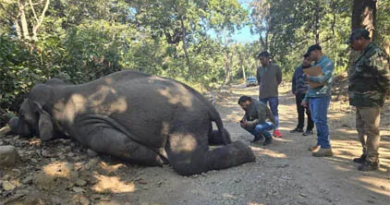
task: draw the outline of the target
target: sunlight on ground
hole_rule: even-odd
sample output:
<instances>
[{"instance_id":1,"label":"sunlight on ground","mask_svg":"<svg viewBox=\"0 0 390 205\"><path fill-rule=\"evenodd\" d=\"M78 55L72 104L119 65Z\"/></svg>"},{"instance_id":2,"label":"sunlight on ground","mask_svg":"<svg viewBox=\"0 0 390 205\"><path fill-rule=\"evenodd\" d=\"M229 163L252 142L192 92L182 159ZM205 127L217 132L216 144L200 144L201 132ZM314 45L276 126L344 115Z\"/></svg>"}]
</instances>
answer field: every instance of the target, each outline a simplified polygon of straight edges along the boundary
<instances>
[{"instance_id":1,"label":"sunlight on ground","mask_svg":"<svg viewBox=\"0 0 390 205\"><path fill-rule=\"evenodd\" d=\"M362 182L366 185L364 185L365 188L378 193L389 196L390 186L389 180L383 181L378 178L374 177L366 176L362 176L357 180ZM373 186L372 182L376 182ZM390 198L389 199L390 201Z\"/></svg>"},{"instance_id":2,"label":"sunlight on ground","mask_svg":"<svg viewBox=\"0 0 390 205\"><path fill-rule=\"evenodd\" d=\"M94 176L98 181L98 183L92 187L93 190L100 193L119 193L134 192L135 190L135 185L133 182L127 183L120 181L119 177L114 176L114 177L105 176L96 174Z\"/></svg>"},{"instance_id":3,"label":"sunlight on ground","mask_svg":"<svg viewBox=\"0 0 390 205\"><path fill-rule=\"evenodd\" d=\"M99 164L99 166L103 169L108 172L114 172L121 168L125 167L125 165L121 163L115 165L111 165L103 161L102 160Z\"/></svg>"},{"instance_id":4,"label":"sunlight on ground","mask_svg":"<svg viewBox=\"0 0 390 205\"><path fill-rule=\"evenodd\" d=\"M42 141L38 138L32 138L26 142L31 146L41 146Z\"/></svg>"},{"instance_id":5,"label":"sunlight on ground","mask_svg":"<svg viewBox=\"0 0 390 205\"><path fill-rule=\"evenodd\" d=\"M50 176L60 177L65 178L69 178L73 169L73 167L69 164L65 162L54 162L44 167L43 168L44 173Z\"/></svg>"},{"instance_id":6,"label":"sunlight on ground","mask_svg":"<svg viewBox=\"0 0 390 205\"><path fill-rule=\"evenodd\" d=\"M289 158L283 153L277 152L272 150L266 149L265 149L258 147L252 145L252 146L249 147L253 150L252 151L259 155L264 155L275 158Z\"/></svg>"}]
</instances>

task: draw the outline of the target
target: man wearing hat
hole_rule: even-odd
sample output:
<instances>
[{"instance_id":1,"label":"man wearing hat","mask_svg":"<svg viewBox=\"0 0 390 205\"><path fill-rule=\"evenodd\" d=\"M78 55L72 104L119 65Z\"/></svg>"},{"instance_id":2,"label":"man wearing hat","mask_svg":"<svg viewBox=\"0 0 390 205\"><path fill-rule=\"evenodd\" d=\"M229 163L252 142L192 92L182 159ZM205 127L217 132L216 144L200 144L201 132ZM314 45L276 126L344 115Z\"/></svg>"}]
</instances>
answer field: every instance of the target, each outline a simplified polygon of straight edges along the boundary
<instances>
[{"instance_id":1,"label":"man wearing hat","mask_svg":"<svg viewBox=\"0 0 390 205\"><path fill-rule=\"evenodd\" d=\"M321 68L323 75L319 76L314 76L304 75L304 79L309 82L317 83L321 86L315 87L309 87L308 91L306 94L305 98L302 102L302 106L306 107L309 106L312 118L315 123L317 130L317 144L308 149L313 152L313 156L318 157L328 157L333 155L330 143L329 130L327 120L327 113L331 98L331 90L334 68L334 63L327 56L323 55L321 45L316 44L309 47L305 55L307 55L309 60L314 61L314 66L317 66Z\"/></svg>"},{"instance_id":2,"label":"man wearing hat","mask_svg":"<svg viewBox=\"0 0 390 205\"><path fill-rule=\"evenodd\" d=\"M362 52L349 72L349 93L350 105L355 106L356 108L356 127L361 144L363 148L363 153L360 158L353 159L354 162L362 164L357 169L361 171L368 171L377 170L379 167L379 155L380 133L379 129L381 108L383 107L385 99L385 94L390 92L390 61L389 57L382 49L372 42L369 36L369 32L365 29L356 29L351 35L347 42L354 50Z\"/></svg>"}]
</instances>

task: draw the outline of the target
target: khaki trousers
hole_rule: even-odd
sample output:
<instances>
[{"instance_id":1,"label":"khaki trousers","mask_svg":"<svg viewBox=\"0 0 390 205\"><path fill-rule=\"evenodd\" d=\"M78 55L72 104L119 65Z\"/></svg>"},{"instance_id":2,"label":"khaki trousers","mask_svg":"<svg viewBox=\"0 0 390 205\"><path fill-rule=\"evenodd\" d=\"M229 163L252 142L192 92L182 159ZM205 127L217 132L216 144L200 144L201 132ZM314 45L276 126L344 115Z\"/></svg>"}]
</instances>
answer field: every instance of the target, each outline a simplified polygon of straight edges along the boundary
<instances>
[{"instance_id":1,"label":"khaki trousers","mask_svg":"<svg viewBox=\"0 0 390 205\"><path fill-rule=\"evenodd\" d=\"M363 155L365 155L367 160L371 162L377 162L378 160L379 152L378 152L380 141L380 132L379 128L380 122L380 116L381 108L377 107L371 107L367 108L357 108L356 117L356 127L359 137L361 143L363 148Z\"/></svg>"}]
</instances>

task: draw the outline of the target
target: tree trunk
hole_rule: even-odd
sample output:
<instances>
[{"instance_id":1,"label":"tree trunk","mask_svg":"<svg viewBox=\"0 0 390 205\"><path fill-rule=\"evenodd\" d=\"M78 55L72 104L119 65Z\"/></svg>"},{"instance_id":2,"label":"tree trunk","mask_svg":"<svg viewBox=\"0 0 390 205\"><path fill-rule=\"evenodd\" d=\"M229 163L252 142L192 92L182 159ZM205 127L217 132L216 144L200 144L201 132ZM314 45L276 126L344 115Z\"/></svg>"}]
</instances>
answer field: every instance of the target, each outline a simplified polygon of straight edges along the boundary
<instances>
[{"instance_id":1,"label":"tree trunk","mask_svg":"<svg viewBox=\"0 0 390 205\"><path fill-rule=\"evenodd\" d=\"M25 39L29 40L30 38L28 27L28 25L25 13L25 2L22 0L18 0L18 3L19 13L22 29L23 35L23 39Z\"/></svg>"},{"instance_id":2,"label":"tree trunk","mask_svg":"<svg viewBox=\"0 0 390 205\"><path fill-rule=\"evenodd\" d=\"M184 24L183 17L181 16L180 15L181 27L183 34L183 49L185 53L187 64L187 65L189 69L189 73L192 78L193 76L193 70L191 62L188 54L187 47L186 36L186 32Z\"/></svg>"},{"instance_id":3,"label":"tree trunk","mask_svg":"<svg viewBox=\"0 0 390 205\"><path fill-rule=\"evenodd\" d=\"M231 64L231 60L233 55L229 56L228 57L228 53L227 55L226 53L224 66L225 68L225 78L223 83L221 87L222 87L227 84L229 83L230 79L230 74Z\"/></svg>"},{"instance_id":4,"label":"tree trunk","mask_svg":"<svg viewBox=\"0 0 390 205\"><path fill-rule=\"evenodd\" d=\"M245 83L246 79L245 67L242 61L241 62L241 65L243 76L244 81Z\"/></svg>"},{"instance_id":5,"label":"tree trunk","mask_svg":"<svg viewBox=\"0 0 390 205\"><path fill-rule=\"evenodd\" d=\"M39 40L37 38L37 31L42 24L45 16L45 14L49 6L50 2L50 0L46 0L45 6L40 17L39 18L38 20L36 13L32 4L31 0L30 1L30 5L34 14L35 18L37 22L37 24L33 26L33 40L35 41Z\"/></svg>"},{"instance_id":6,"label":"tree trunk","mask_svg":"<svg viewBox=\"0 0 390 205\"><path fill-rule=\"evenodd\" d=\"M14 24L18 38L21 39L23 38L21 29L17 18L15 19L13 19Z\"/></svg>"},{"instance_id":7,"label":"tree trunk","mask_svg":"<svg viewBox=\"0 0 390 205\"><path fill-rule=\"evenodd\" d=\"M352 23L351 27L352 31L359 28L366 28L370 33L370 37L373 38L374 36L375 23L377 7L377 1L375 0L354 0L353 4L352 17ZM351 69L354 64L355 61L358 56L358 52L352 51L351 51L348 68Z\"/></svg>"},{"instance_id":8,"label":"tree trunk","mask_svg":"<svg viewBox=\"0 0 390 205\"><path fill-rule=\"evenodd\" d=\"M233 59L234 53L232 50L230 57L228 52L227 54L226 52L225 57L224 63L225 71L225 78L222 84L219 89L220 91L222 88L222 87L229 83L230 79L230 71L233 66Z\"/></svg>"},{"instance_id":9,"label":"tree trunk","mask_svg":"<svg viewBox=\"0 0 390 205\"><path fill-rule=\"evenodd\" d=\"M352 31L358 28L366 28L370 33L370 35L373 39L374 35L375 26L377 7L377 1L375 0L354 0L353 4L352 17Z\"/></svg>"},{"instance_id":10,"label":"tree trunk","mask_svg":"<svg viewBox=\"0 0 390 205\"><path fill-rule=\"evenodd\" d=\"M319 5L317 5L315 15L315 44L319 44L320 32L320 27L319 20L320 10Z\"/></svg>"}]
</instances>

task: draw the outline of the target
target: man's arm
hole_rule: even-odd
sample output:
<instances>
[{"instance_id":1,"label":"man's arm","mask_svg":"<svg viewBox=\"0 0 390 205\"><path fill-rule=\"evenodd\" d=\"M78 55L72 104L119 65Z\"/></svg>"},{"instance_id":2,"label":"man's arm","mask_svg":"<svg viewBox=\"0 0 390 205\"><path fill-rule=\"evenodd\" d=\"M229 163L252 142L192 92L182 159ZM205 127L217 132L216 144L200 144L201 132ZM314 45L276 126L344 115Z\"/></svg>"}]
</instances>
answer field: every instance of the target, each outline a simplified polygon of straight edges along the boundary
<instances>
[{"instance_id":1,"label":"man's arm","mask_svg":"<svg viewBox=\"0 0 390 205\"><path fill-rule=\"evenodd\" d=\"M309 76L307 79L308 81L317 83L324 84L333 76L334 68L334 63L332 61L328 61L322 68L322 70L324 74L323 76Z\"/></svg>"},{"instance_id":2,"label":"man's arm","mask_svg":"<svg viewBox=\"0 0 390 205\"><path fill-rule=\"evenodd\" d=\"M256 76L258 84L260 85L261 79L260 72L260 68L261 67L257 68L257 71Z\"/></svg>"},{"instance_id":3,"label":"man's arm","mask_svg":"<svg viewBox=\"0 0 390 205\"><path fill-rule=\"evenodd\" d=\"M282 72L280 67L278 65L277 68L277 74L276 74L278 85L280 85L282 81Z\"/></svg>"},{"instance_id":4,"label":"man's arm","mask_svg":"<svg viewBox=\"0 0 390 205\"><path fill-rule=\"evenodd\" d=\"M247 119L247 115L245 111L244 117L243 115L242 121L246 121Z\"/></svg>"},{"instance_id":5,"label":"man's arm","mask_svg":"<svg viewBox=\"0 0 390 205\"><path fill-rule=\"evenodd\" d=\"M309 100L307 92L306 92L305 96L301 103L302 106L304 107L308 107L308 102Z\"/></svg>"},{"instance_id":6,"label":"man's arm","mask_svg":"<svg viewBox=\"0 0 390 205\"><path fill-rule=\"evenodd\" d=\"M379 86L384 89L385 92L390 92L390 57L388 56L384 53L379 53L381 54L375 55L370 59L370 65L377 74L376 76L377 76Z\"/></svg>"},{"instance_id":7,"label":"man's arm","mask_svg":"<svg viewBox=\"0 0 390 205\"><path fill-rule=\"evenodd\" d=\"M252 121L248 121L247 124L249 126L256 126L254 125L265 123L266 118L266 114L265 110L262 109L262 106L258 106L256 107L257 113L257 119L256 119Z\"/></svg>"},{"instance_id":8,"label":"man's arm","mask_svg":"<svg viewBox=\"0 0 390 205\"><path fill-rule=\"evenodd\" d=\"M296 69L293 75L292 80L292 93L295 94L296 90L296 84L297 70L299 69Z\"/></svg>"}]
</instances>

